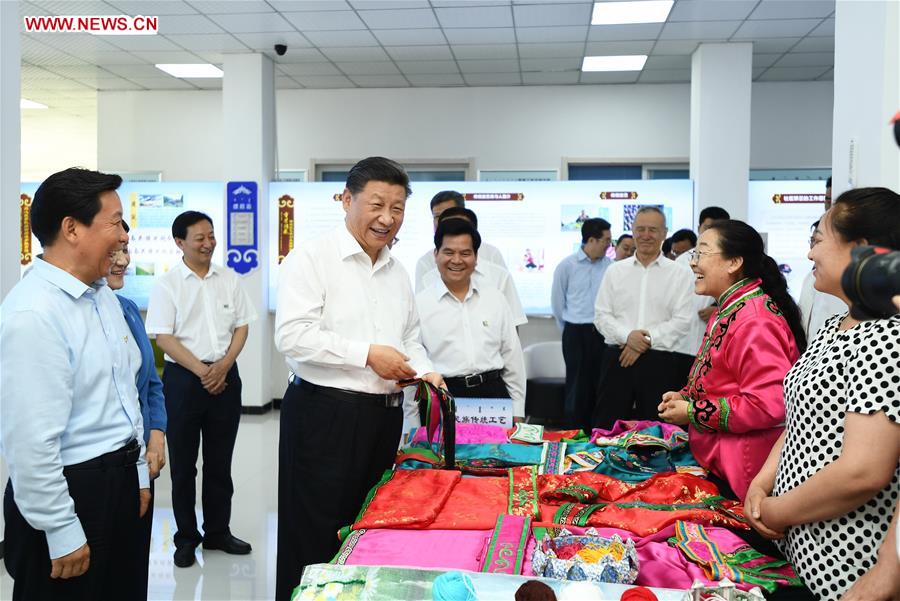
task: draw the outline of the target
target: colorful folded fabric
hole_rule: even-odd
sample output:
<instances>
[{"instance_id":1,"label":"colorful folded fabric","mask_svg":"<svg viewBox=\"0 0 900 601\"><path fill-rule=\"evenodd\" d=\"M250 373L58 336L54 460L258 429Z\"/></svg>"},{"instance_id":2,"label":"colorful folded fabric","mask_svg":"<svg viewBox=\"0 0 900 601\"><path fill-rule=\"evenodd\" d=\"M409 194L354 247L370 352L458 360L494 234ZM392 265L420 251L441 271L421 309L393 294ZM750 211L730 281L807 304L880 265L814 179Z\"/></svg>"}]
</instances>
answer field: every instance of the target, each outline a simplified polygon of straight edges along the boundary
<instances>
[{"instance_id":1,"label":"colorful folded fabric","mask_svg":"<svg viewBox=\"0 0 900 601\"><path fill-rule=\"evenodd\" d=\"M634 582L638 573L638 559L633 542L630 538L623 540L618 534L608 538L600 537L594 529L588 529L584 534L576 535L564 529L559 534L553 537L545 535L536 547L532 561L535 574L546 577L569 580L630 584Z\"/></svg>"},{"instance_id":2,"label":"colorful folded fabric","mask_svg":"<svg viewBox=\"0 0 900 601\"><path fill-rule=\"evenodd\" d=\"M332 563L343 565L362 565L405 566L451 570L455 569L477 571L483 563L487 547L493 533L491 530L460 530L363 529L353 531L344 541Z\"/></svg>"},{"instance_id":3,"label":"colorful folded fabric","mask_svg":"<svg viewBox=\"0 0 900 601\"><path fill-rule=\"evenodd\" d=\"M460 472L443 470L387 471L385 477L370 493L356 522L352 525L353 530L384 527L397 528L423 528L433 523L444 506L461 477Z\"/></svg>"},{"instance_id":4,"label":"colorful folded fabric","mask_svg":"<svg viewBox=\"0 0 900 601\"><path fill-rule=\"evenodd\" d=\"M456 444L501 444L509 442L509 438L507 433L507 429L502 426L498 426L479 424L469 424L457 423L455 431ZM427 428L420 427L415 429L409 444L420 442L427 442ZM443 437L442 430L438 429L440 437Z\"/></svg>"},{"instance_id":5,"label":"colorful folded fabric","mask_svg":"<svg viewBox=\"0 0 900 601\"><path fill-rule=\"evenodd\" d=\"M480 570L481 572L498 573L516 575L521 574L523 562L530 537L532 518L528 516L501 515L499 516Z\"/></svg>"}]
</instances>

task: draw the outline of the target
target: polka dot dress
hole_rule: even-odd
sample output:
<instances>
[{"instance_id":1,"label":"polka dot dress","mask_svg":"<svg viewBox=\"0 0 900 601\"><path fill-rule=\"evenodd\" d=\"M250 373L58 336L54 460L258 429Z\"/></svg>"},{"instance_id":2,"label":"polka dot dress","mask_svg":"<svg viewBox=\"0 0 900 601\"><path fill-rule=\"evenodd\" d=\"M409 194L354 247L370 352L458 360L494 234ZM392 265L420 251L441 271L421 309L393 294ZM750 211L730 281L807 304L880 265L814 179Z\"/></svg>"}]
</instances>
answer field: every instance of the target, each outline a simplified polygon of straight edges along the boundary
<instances>
[{"instance_id":1,"label":"polka dot dress","mask_svg":"<svg viewBox=\"0 0 900 601\"><path fill-rule=\"evenodd\" d=\"M846 331L838 330L843 314L828 319L806 351L785 377L786 435L773 494L780 495L800 485L824 467L840 457L846 412L868 415L882 411L895 423L900 422L900 314L888 319L865 321ZM791 527L779 544L813 594L821 600L835 600L874 564L897 504L900 469L899 465L889 485L865 504L839 518Z\"/></svg>"}]
</instances>

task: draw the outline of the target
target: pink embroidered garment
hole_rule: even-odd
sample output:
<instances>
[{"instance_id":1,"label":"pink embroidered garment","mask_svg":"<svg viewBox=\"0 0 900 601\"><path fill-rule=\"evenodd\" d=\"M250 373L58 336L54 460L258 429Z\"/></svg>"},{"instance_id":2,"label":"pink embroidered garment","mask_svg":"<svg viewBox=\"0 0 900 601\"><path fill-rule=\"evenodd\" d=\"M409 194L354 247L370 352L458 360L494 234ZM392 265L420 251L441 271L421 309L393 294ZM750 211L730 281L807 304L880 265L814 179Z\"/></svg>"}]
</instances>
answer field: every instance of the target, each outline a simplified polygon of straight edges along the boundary
<instances>
[{"instance_id":1,"label":"pink embroidered garment","mask_svg":"<svg viewBox=\"0 0 900 601\"><path fill-rule=\"evenodd\" d=\"M761 280L744 279L736 283L720 297L718 312L711 318L698 355L691 369L687 384L681 393L688 402L690 449L699 463L727 482L742 501L745 497L749 484L761 468L775 442L782 432L785 419L783 379L799 355L795 339L782 313L761 287Z\"/></svg>"}]
</instances>

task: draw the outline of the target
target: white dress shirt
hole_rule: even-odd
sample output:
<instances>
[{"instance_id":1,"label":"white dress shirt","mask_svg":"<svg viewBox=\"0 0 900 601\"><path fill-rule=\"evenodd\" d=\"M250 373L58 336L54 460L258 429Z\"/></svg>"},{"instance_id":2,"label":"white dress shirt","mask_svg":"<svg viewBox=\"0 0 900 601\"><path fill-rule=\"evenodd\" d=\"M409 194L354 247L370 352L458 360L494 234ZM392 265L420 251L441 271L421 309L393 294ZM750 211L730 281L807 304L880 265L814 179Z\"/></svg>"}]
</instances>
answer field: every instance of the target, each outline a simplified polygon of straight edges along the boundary
<instances>
[{"instance_id":1,"label":"white dress shirt","mask_svg":"<svg viewBox=\"0 0 900 601\"><path fill-rule=\"evenodd\" d=\"M292 250L280 267L274 338L278 351L283 354L291 371L302 379L318 385L360 392L384 394L397 392L396 382L383 379L366 365L370 344L388 345L410 357L409 363L419 376L434 371L420 342L419 320L407 272L385 246L374 263L342 223L335 231Z\"/></svg>"},{"instance_id":2,"label":"white dress shirt","mask_svg":"<svg viewBox=\"0 0 900 601\"><path fill-rule=\"evenodd\" d=\"M523 352L508 305L502 295L490 286L480 286L473 279L465 299L461 301L449 291L443 281L439 281L416 295L416 302L421 320L421 335L424 346L437 371L447 378L500 370L513 404L513 416L524 417L526 377Z\"/></svg>"},{"instance_id":3,"label":"white dress shirt","mask_svg":"<svg viewBox=\"0 0 900 601\"><path fill-rule=\"evenodd\" d=\"M650 331L652 350L677 351L678 345L690 330L693 307L693 275L676 263L660 254L649 266L645 267L636 256L616 262L607 269L596 299L594 324L608 344L623 345L631 331L642 329Z\"/></svg>"},{"instance_id":4,"label":"white dress shirt","mask_svg":"<svg viewBox=\"0 0 900 601\"><path fill-rule=\"evenodd\" d=\"M234 330L255 320L257 316L251 301L241 286L238 276L229 270L211 264L208 272L202 279L181 260L171 270L157 279L150 296L145 326L148 335L153 336L160 334L172 335L200 361L215 362L223 359L232 340ZM174 362L167 354L166 360Z\"/></svg>"},{"instance_id":5,"label":"white dress shirt","mask_svg":"<svg viewBox=\"0 0 900 601\"><path fill-rule=\"evenodd\" d=\"M500 292L505 299L510 309L514 326L526 324L528 320L522 307L515 285L509 272L490 262L476 264L475 270L472 276L472 281L482 287L492 287ZM424 275L422 279L422 289L417 289L417 293L432 286L441 281L440 274L436 267Z\"/></svg>"},{"instance_id":6,"label":"white dress shirt","mask_svg":"<svg viewBox=\"0 0 900 601\"><path fill-rule=\"evenodd\" d=\"M798 305L801 313L802 323L808 342L812 341L826 320L834 315L848 311L847 305L839 298L829 294L818 291L814 287L815 276L812 270L805 278L802 284Z\"/></svg>"},{"instance_id":7,"label":"white dress shirt","mask_svg":"<svg viewBox=\"0 0 900 601\"><path fill-rule=\"evenodd\" d=\"M676 347L675 351L693 356L697 355L705 333L707 325L707 321L702 320L698 315L699 311L712 305L717 300L710 296L694 294L692 300L693 304L692 306L693 310L690 329L687 335L683 338L681 343ZM683 265L691 274L692 281L696 279L690 268L690 250L678 256L675 260L676 264Z\"/></svg>"},{"instance_id":8,"label":"white dress shirt","mask_svg":"<svg viewBox=\"0 0 900 601\"><path fill-rule=\"evenodd\" d=\"M431 271L437 268L433 249L430 249L417 260L415 271L415 289L416 293L420 292L426 287L423 283L423 277ZM478 252L478 260L491 263L499 267L508 272L508 269L501 252L497 247L484 242L482 242Z\"/></svg>"}]
</instances>

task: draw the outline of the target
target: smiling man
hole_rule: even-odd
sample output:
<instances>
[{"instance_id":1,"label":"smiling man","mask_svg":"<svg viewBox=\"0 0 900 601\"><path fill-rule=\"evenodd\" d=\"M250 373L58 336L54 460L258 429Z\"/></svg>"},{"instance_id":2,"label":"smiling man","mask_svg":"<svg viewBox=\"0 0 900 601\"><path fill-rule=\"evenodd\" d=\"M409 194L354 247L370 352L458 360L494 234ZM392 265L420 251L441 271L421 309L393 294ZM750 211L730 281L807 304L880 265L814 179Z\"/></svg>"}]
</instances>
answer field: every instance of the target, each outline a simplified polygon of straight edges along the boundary
<instances>
[{"instance_id":1,"label":"smiling man","mask_svg":"<svg viewBox=\"0 0 900 601\"><path fill-rule=\"evenodd\" d=\"M165 353L163 381L168 423L167 429L172 485L172 504L176 522L174 562L177 567L188 567L194 563L196 547L202 542L204 549L218 549L230 554L249 554L252 546L230 532L231 502L233 491L231 464L241 413L241 382L236 361L247 339L250 322L256 320L256 313L236 274L211 263L216 244L212 220L202 212L187 211L177 216L172 225L172 235L184 258L174 268L158 279L150 297L145 328ZM203 440L203 536L198 529L195 511L196 495L196 466L201 436Z\"/></svg>"},{"instance_id":2,"label":"smiling man","mask_svg":"<svg viewBox=\"0 0 900 601\"><path fill-rule=\"evenodd\" d=\"M49 176L36 191L30 214L33 232L44 249L29 273L9 292L0 309L0 437L10 474L4 498L6 566L14 581L12 599L146 599L146 555L140 554L141 521L150 501L149 478L143 450L143 424L130 357L131 334L116 297L106 284L114 253L129 241L117 189L122 182L120 176L73 168Z\"/></svg>"},{"instance_id":3,"label":"smiling man","mask_svg":"<svg viewBox=\"0 0 900 601\"><path fill-rule=\"evenodd\" d=\"M607 269L596 298L594 324L610 346L605 354L605 366L592 422L595 427L610 428L617 419L656 419L659 400L669 385L683 386L686 378L676 350L679 342L688 332L693 315L692 304L694 286L692 273L661 254L661 246L667 235L665 215L656 206L645 206L638 211L633 224L636 252L634 257L616 262Z\"/></svg>"},{"instance_id":4,"label":"smiling man","mask_svg":"<svg viewBox=\"0 0 900 601\"><path fill-rule=\"evenodd\" d=\"M444 377L450 392L457 397L488 398L512 398L514 420L524 419L525 370L523 353L509 306L501 293L489 285L480 285L472 278L481 244L480 235L471 223L462 219L447 219L440 222L434 237L435 248L434 256L441 279L415 296L421 320L422 341L435 367Z\"/></svg>"},{"instance_id":5,"label":"smiling man","mask_svg":"<svg viewBox=\"0 0 900 601\"><path fill-rule=\"evenodd\" d=\"M419 376L437 386L444 386L441 376L434 372L419 339L419 322L408 274L387 247L401 228L410 191L408 174L397 162L381 157L370 157L359 162L350 170L342 196L346 222L328 234L292 250L280 267L274 339L292 374L281 405L279 455L278 542L276 600L288 600L306 565L329 561L339 547L336 531L352 522L369 491L393 462L402 430L402 392L397 382Z\"/></svg>"}]
</instances>

